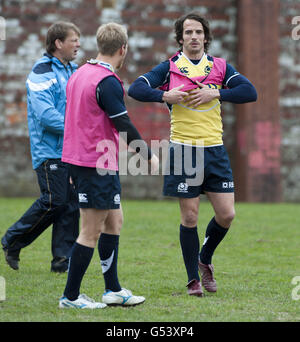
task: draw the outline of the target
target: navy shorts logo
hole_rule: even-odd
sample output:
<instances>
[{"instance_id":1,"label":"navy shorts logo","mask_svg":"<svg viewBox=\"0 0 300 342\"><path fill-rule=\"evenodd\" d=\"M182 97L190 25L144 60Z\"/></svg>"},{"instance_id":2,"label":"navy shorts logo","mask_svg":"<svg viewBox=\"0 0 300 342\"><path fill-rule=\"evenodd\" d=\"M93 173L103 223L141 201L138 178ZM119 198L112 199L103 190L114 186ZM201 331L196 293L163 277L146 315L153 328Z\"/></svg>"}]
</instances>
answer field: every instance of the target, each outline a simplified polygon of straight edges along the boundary
<instances>
[{"instance_id":1,"label":"navy shorts logo","mask_svg":"<svg viewBox=\"0 0 300 342\"><path fill-rule=\"evenodd\" d=\"M120 204L120 194L116 194L114 197L114 204L116 205Z\"/></svg>"},{"instance_id":2,"label":"navy shorts logo","mask_svg":"<svg viewBox=\"0 0 300 342\"><path fill-rule=\"evenodd\" d=\"M232 181L230 182L223 182L222 184L222 188L225 189L234 188L234 182Z\"/></svg>"},{"instance_id":3,"label":"navy shorts logo","mask_svg":"<svg viewBox=\"0 0 300 342\"><path fill-rule=\"evenodd\" d=\"M180 182L177 188L177 191L180 193L188 193L188 184L186 183L181 182L181 184Z\"/></svg>"},{"instance_id":4,"label":"navy shorts logo","mask_svg":"<svg viewBox=\"0 0 300 342\"><path fill-rule=\"evenodd\" d=\"M78 194L79 200L79 202L82 203L88 203L87 194L85 193L80 193Z\"/></svg>"}]
</instances>

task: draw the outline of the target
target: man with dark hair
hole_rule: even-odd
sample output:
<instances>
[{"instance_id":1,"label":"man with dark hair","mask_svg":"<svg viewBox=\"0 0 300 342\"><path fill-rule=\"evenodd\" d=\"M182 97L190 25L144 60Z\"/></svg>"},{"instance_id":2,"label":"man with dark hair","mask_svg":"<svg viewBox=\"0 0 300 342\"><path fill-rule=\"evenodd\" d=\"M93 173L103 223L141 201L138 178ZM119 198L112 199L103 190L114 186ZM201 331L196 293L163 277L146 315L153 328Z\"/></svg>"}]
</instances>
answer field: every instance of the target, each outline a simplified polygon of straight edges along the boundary
<instances>
[{"instance_id":1,"label":"man with dark hair","mask_svg":"<svg viewBox=\"0 0 300 342\"><path fill-rule=\"evenodd\" d=\"M47 32L46 41L46 52L51 55L55 55L57 52L57 45L58 41L64 42L70 32L72 32L79 37L80 37L80 31L78 27L74 24L70 22L56 22L55 24L51 25ZM71 61L75 58L69 56L69 60Z\"/></svg>"},{"instance_id":2,"label":"man with dark hair","mask_svg":"<svg viewBox=\"0 0 300 342\"><path fill-rule=\"evenodd\" d=\"M36 172L41 193L40 198L36 200L21 218L9 228L1 240L7 262L11 268L17 270L19 266L19 259L20 251L31 243L48 227L53 223L52 240L52 252L51 271L58 272L65 272L68 267L68 261L71 248L79 233L79 211L75 191L69 181L70 177L69 166L61 161L64 127L64 120L66 100L66 88L67 82L72 73L77 69L77 65L72 62L75 58L80 45L79 39L80 35L79 29L73 23L63 22L56 22L49 28L46 39L47 53L35 63L26 81L27 93L28 124L33 168Z\"/></svg>"},{"instance_id":3,"label":"man with dark hair","mask_svg":"<svg viewBox=\"0 0 300 342\"><path fill-rule=\"evenodd\" d=\"M181 50L183 47L183 43L182 39L183 35L183 29L184 23L187 19L190 20L195 20L201 23L203 28L205 38L204 43L204 52L207 53L211 42L212 40L212 36L210 31L209 22L203 17L202 17L198 14L193 12L186 15L184 15L178 19L175 23L175 38Z\"/></svg>"},{"instance_id":4,"label":"man with dark hair","mask_svg":"<svg viewBox=\"0 0 300 342\"><path fill-rule=\"evenodd\" d=\"M250 82L223 59L207 55L207 51L211 40L211 36L208 23L199 13L190 13L178 19L175 24L176 39L180 49L176 54L137 79L129 89L129 95L140 101L151 102L166 102L170 109L171 121L171 132L169 152L170 172L164 176L164 195L178 197L181 215L180 234L180 242L188 279L188 295L203 296L202 284L208 292L216 292L217 288L213 273L212 257L216 248L225 236L235 215L234 202L234 186L232 172L228 156L223 143L222 134L221 101L226 101L234 103L242 103L256 101L256 90ZM206 194L213 207L215 214L208 225L203 246L200 253L199 241L197 228L200 198L201 193ZM186 172L186 161L196 166L193 174ZM180 164L182 172L178 174L176 167ZM198 182L197 173L202 174L202 179ZM203 162L197 163L197 155L204 156L198 159ZM180 162L175 158L180 156Z\"/></svg>"}]
</instances>

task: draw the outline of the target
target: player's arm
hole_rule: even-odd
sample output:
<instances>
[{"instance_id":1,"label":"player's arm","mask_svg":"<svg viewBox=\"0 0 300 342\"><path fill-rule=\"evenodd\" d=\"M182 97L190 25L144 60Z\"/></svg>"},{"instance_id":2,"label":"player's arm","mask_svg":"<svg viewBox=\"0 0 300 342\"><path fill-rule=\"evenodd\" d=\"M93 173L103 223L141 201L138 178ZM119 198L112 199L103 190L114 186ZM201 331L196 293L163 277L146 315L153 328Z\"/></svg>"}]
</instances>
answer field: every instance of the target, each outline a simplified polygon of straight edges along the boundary
<instances>
[{"instance_id":1,"label":"player's arm","mask_svg":"<svg viewBox=\"0 0 300 342\"><path fill-rule=\"evenodd\" d=\"M152 153L150 149L142 138L138 131L130 119L124 102L123 90L121 85L119 81L114 76L110 76L101 81L98 85L96 93L97 95L97 101L99 105L105 112L112 121L115 127L119 133L123 132L127 133L127 144L129 145L132 141L136 140L140 140L145 147L140 150L135 151L141 154L144 159L149 160L152 158Z\"/></svg>"},{"instance_id":2,"label":"player's arm","mask_svg":"<svg viewBox=\"0 0 300 342\"><path fill-rule=\"evenodd\" d=\"M227 89L213 89L209 87L198 82L199 88L195 89L190 92L186 102L187 105L195 108L196 107L202 104L207 103L215 99L220 99L221 101L225 101L234 103L238 104L250 102L253 102L257 100L257 94L255 88L247 78L240 74L229 64L227 64L225 77L224 78L223 84Z\"/></svg>"},{"instance_id":3,"label":"player's arm","mask_svg":"<svg viewBox=\"0 0 300 342\"><path fill-rule=\"evenodd\" d=\"M219 89L221 101L225 101L234 103L239 104L250 102L255 102L257 99L257 93L255 88L249 80L244 76L240 74L229 64L227 64L226 73L223 84L229 89Z\"/></svg>"},{"instance_id":4,"label":"player's arm","mask_svg":"<svg viewBox=\"0 0 300 342\"><path fill-rule=\"evenodd\" d=\"M165 61L152 69L151 71L141 76L133 82L128 91L128 95L139 101L144 102L157 102L173 104L181 102L187 94L186 92L182 92L181 89L183 85L172 89L168 91L163 91L157 88L161 86L167 82L169 71L170 66L169 61Z\"/></svg>"}]
</instances>

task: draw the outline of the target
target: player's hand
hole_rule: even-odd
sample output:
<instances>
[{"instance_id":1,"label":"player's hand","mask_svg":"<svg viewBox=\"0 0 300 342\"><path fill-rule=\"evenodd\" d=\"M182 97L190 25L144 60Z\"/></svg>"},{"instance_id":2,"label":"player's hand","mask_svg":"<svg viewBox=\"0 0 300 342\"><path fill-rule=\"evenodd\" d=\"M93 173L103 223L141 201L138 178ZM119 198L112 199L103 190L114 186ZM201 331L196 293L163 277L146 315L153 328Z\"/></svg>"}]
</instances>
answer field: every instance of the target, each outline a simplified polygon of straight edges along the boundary
<instances>
[{"instance_id":1,"label":"player's hand","mask_svg":"<svg viewBox=\"0 0 300 342\"><path fill-rule=\"evenodd\" d=\"M183 101L184 99L188 94L187 92L184 92L180 90L184 87L184 85L180 85L180 86L174 88L168 91L164 92L162 99L163 101L168 103L171 104L177 104Z\"/></svg>"},{"instance_id":2,"label":"player's hand","mask_svg":"<svg viewBox=\"0 0 300 342\"><path fill-rule=\"evenodd\" d=\"M151 159L148 161L151 167L151 174L156 174L159 169L159 159L153 152Z\"/></svg>"},{"instance_id":3,"label":"player's hand","mask_svg":"<svg viewBox=\"0 0 300 342\"><path fill-rule=\"evenodd\" d=\"M202 104L208 103L209 102L213 100L213 99L220 98L220 94L218 89L212 89L207 85L205 85L197 81L196 82L199 87L190 91L189 95L186 99L185 104L190 107L195 108Z\"/></svg>"}]
</instances>

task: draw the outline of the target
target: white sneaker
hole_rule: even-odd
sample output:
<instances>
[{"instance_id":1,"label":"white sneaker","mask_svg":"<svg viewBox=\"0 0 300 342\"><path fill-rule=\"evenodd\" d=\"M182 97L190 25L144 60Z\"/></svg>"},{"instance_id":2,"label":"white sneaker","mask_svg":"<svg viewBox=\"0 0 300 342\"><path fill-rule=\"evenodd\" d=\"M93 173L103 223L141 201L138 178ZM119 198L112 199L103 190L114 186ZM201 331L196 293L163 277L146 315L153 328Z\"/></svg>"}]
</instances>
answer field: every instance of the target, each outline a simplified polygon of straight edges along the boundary
<instances>
[{"instance_id":1,"label":"white sneaker","mask_svg":"<svg viewBox=\"0 0 300 342\"><path fill-rule=\"evenodd\" d=\"M121 291L117 292L108 291L103 294L102 298L102 302L108 305L132 306L140 304L144 302L145 301L145 297L139 296L134 296L131 291L126 289L122 288Z\"/></svg>"},{"instance_id":2,"label":"white sneaker","mask_svg":"<svg viewBox=\"0 0 300 342\"><path fill-rule=\"evenodd\" d=\"M90 298L86 295L84 294L80 294L76 300L72 301L68 299L65 297L61 297L59 301L59 308L69 308L88 309L101 309L106 307L107 305L103 303L97 302Z\"/></svg>"}]
</instances>

